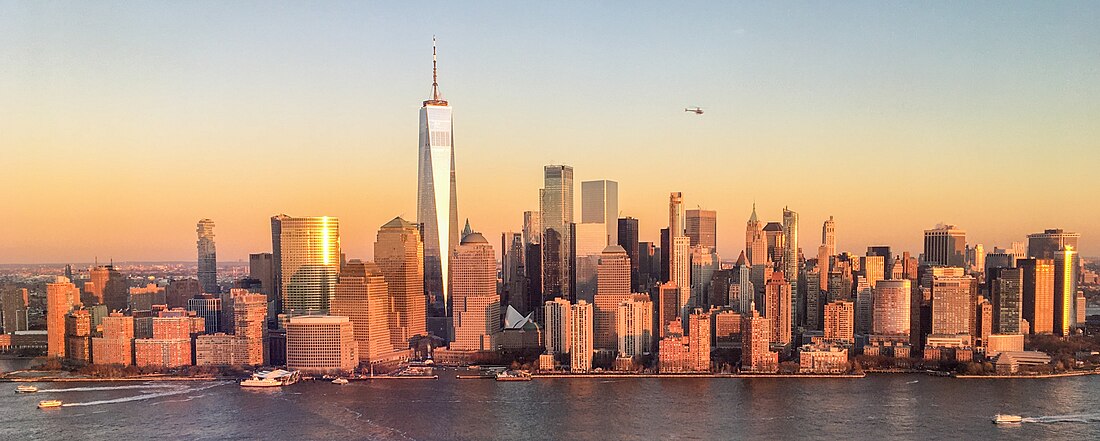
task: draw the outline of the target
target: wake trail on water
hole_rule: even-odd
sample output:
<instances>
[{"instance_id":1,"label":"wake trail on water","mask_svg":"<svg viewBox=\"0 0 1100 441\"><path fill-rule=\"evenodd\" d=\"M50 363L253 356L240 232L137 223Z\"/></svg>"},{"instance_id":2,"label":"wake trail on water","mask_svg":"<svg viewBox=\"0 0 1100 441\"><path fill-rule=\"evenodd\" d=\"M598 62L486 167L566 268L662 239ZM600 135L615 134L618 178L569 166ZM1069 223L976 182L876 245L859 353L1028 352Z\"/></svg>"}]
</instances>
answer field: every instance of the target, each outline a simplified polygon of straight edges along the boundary
<instances>
[{"instance_id":1,"label":"wake trail on water","mask_svg":"<svg viewBox=\"0 0 1100 441\"><path fill-rule=\"evenodd\" d=\"M1095 413L1091 414L1061 415L1048 416L1028 417L1023 418L1021 422L1028 423L1057 423L1070 422L1085 423L1100 422L1100 413Z\"/></svg>"},{"instance_id":2,"label":"wake trail on water","mask_svg":"<svg viewBox=\"0 0 1100 441\"><path fill-rule=\"evenodd\" d=\"M42 389L37 392L40 393L78 392L91 391L131 390L132 389L168 389L166 388L176 389L182 387L178 385L160 384L144 384L142 385L108 386L81 387L71 388L49 389Z\"/></svg>"},{"instance_id":3,"label":"wake trail on water","mask_svg":"<svg viewBox=\"0 0 1100 441\"><path fill-rule=\"evenodd\" d=\"M152 393L114 399L93 401L88 402L68 403L63 404L64 407L81 406L87 406L107 404L114 404L135 401L140 401L163 397L190 393L205 390L214 387L223 385L228 383L223 382L195 388L183 388L169 391Z\"/></svg>"}]
</instances>

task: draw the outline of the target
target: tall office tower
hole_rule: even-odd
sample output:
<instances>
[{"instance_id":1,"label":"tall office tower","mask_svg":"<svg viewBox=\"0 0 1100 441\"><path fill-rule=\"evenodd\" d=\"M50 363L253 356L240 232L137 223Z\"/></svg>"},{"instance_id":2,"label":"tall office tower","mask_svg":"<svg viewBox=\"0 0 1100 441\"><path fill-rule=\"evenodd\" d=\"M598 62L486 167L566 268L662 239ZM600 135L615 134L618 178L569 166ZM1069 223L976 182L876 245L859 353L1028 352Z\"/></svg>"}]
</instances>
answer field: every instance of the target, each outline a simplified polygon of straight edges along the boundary
<instances>
[{"instance_id":1,"label":"tall office tower","mask_svg":"<svg viewBox=\"0 0 1100 441\"><path fill-rule=\"evenodd\" d=\"M216 265L216 253L214 229L215 225L213 221L209 219L203 219L197 222L197 239L198 271L198 279L204 293L216 294L220 292L217 282Z\"/></svg>"},{"instance_id":2,"label":"tall office tower","mask_svg":"<svg viewBox=\"0 0 1100 441\"><path fill-rule=\"evenodd\" d=\"M374 249L375 262L381 271L386 281L390 307L389 311L391 345L398 350L408 348L410 339L416 336L428 334L426 300L423 283L424 277L424 246L417 226L397 216L382 226L377 233ZM431 330L438 336L445 337L450 331L446 316L437 312L435 323Z\"/></svg>"},{"instance_id":3,"label":"tall office tower","mask_svg":"<svg viewBox=\"0 0 1100 441\"><path fill-rule=\"evenodd\" d=\"M701 246L713 249L716 249L716 211L712 210L694 209L686 211L685 229L686 235L691 239L690 244L692 247Z\"/></svg>"},{"instance_id":4,"label":"tall office tower","mask_svg":"<svg viewBox=\"0 0 1100 441\"><path fill-rule=\"evenodd\" d=\"M639 242L639 263L638 261L639 275L638 290L642 292L648 292L653 290L650 288L657 287L661 266L660 258L661 250L655 246L653 242Z\"/></svg>"},{"instance_id":5,"label":"tall office tower","mask_svg":"<svg viewBox=\"0 0 1100 441\"><path fill-rule=\"evenodd\" d=\"M471 233L464 238L452 256L452 295L454 303L454 338L450 348L456 350L494 350L500 329L500 305L497 290L497 279L495 255L492 247L480 233Z\"/></svg>"},{"instance_id":6,"label":"tall office tower","mask_svg":"<svg viewBox=\"0 0 1100 441\"><path fill-rule=\"evenodd\" d=\"M655 336L653 330L653 304L647 294L635 294L617 305L615 328L616 330L618 357L629 358L645 354L651 352Z\"/></svg>"},{"instance_id":7,"label":"tall office tower","mask_svg":"<svg viewBox=\"0 0 1100 441\"><path fill-rule=\"evenodd\" d=\"M358 348L354 336L354 327L349 318L341 316L313 315L291 317L286 325L287 369L313 373L352 372L359 364Z\"/></svg>"},{"instance_id":8,"label":"tall office tower","mask_svg":"<svg viewBox=\"0 0 1100 441\"><path fill-rule=\"evenodd\" d=\"M604 180L596 181L583 181L581 185L581 223L596 223L603 224L605 228L605 245L618 244L618 227L617 222L618 210L618 185L616 181Z\"/></svg>"},{"instance_id":9,"label":"tall office tower","mask_svg":"<svg viewBox=\"0 0 1100 441\"><path fill-rule=\"evenodd\" d=\"M683 322L686 322L687 316L690 312L691 290L691 253L689 240L685 235L673 238L670 256L671 281L675 283L679 290L679 306L681 311L680 315Z\"/></svg>"},{"instance_id":10,"label":"tall office tower","mask_svg":"<svg viewBox=\"0 0 1100 441\"><path fill-rule=\"evenodd\" d=\"M527 287L528 283L525 274L525 254L522 233L504 232L501 238L501 275L502 281L501 306L505 309L509 306L524 315L528 313Z\"/></svg>"},{"instance_id":11,"label":"tall office tower","mask_svg":"<svg viewBox=\"0 0 1100 441\"><path fill-rule=\"evenodd\" d=\"M8 285L0 286L0 304L2 304L2 310L0 310L2 332L10 334L16 331L24 331L29 329L29 298L27 289Z\"/></svg>"},{"instance_id":12,"label":"tall office tower","mask_svg":"<svg viewBox=\"0 0 1100 441\"><path fill-rule=\"evenodd\" d=\"M640 254L639 231L638 219L630 217L617 219L618 231L617 230L618 243L626 252L630 260L631 266L631 285L632 289L644 292L645 290L639 287L642 283L640 277Z\"/></svg>"},{"instance_id":13,"label":"tall office tower","mask_svg":"<svg viewBox=\"0 0 1100 441\"><path fill-rule=\"evenodd\" d=\"M868 246L866 256L881 256L883 264L883 279L878 280L890 279L894 257L889 246ZM872 278L868 275L869 280Z\"/></svg>"},{"instance_id":14,"label":"tall office tower","mask_svg":"<svg viewBox=\"0 0 1100 441\"><path fill-rule=\"evenodd\" d=\"M671 192L669 199L669 223L670 237L674 237L685 236L685 217L683 205L683 198L681 192Z\"/></svg>"},{"instance_id":15,"label":"tall office tower","mask_svg":"<svg viewBox=\"0 0 1100 441\"><path fill-rule=\"evenodd\" d=\"M765 265L768 261L767 254L767 244L766 237L763 231L763 227L758 218L754 203L751 215L746 224L746 244L745 248L746 256L751 266Z\"/></svg>"},{"instance_id":16,"label":"tall office tower","mask_svg":"<svg viewBox=\"0 0 1100 441\"><path fill-rule=\"evenodd\" d=\"M992 303L984 298L984 296L978 296L979 301L976 306L977 310L977 323L976 327L977 337L980 341L981 346L988 347L990 341L989 338L994 331L993 326L993 310Z\"/></svg>"},{"instance_id":17,"label":"tall office tower","mask_svg":"<svg viewBox=\"0 0 1100 441\"><path fill-rule=\"evenodd\" d=\"M993 325L995 333L1016 335L1024 332L1021 327L1024 272L1022 268L991 267L986 270L986 279L990 289L993 307Z\"/></svg>"},{"instance_id":18,"label":"tall office tower","mask_svg":"<svg viewBox=\"0 0 1100 441\"><path fill-rule=\"evenodd\" d=\"M523 216L523 224L522 229L523 241L525 245L540 244L543 232L541 218L541 213L538 211L524 211Z\"/></svg>"},{"instance_id":19,"label":"tall office tower","mask_svg":"<svg viewBox=\"0 0 1100 441\"><path fill-rule=\"evenodd\" d=\"M460 240L457 209L455 166L453 139L452 109L439 91L436 72L435 42L433 38L433 80L431 97L423 103L419 115L419 153L418 168L417 223L422 225L424 265L424 286L435 307L434 312L441 313L446 317L451 305L449 296L450 282L448 260L454 247L458 246Z\"/></svg>"},{"instance_id":20,"label":"tall office tower","mask_svg":"<svg viewBox=\"0 0 1100 441\"><path fill-rule=\"evenodd\" d=\"M694 308L689 316L688 321L689 325L688 340L690 365L692 371L706 372L710 371L711 365L710 361L711 345L711 314L702 308Z\"/></svg>"},{"instance_id":21,"label":"tall office tower","mask_svg":"<svg viewBox=\"0 0 1100 441\"><path fill-rule=\"evenodd\" d=\"M540 216L543 230L542 245L542 291L544 300L559 297L568 297L573 291L571 285L572 261L570 252L573 248L570 226L573 222L573 168L565 165L549 165L544 167L544 188L540 190Z\"/></svg>"},{"instance_id":22,"label":"tall office tower","mask_svg":"<svg viewBox=\"0 0 1100 441\"><path fill-rule=\"evenodd\" d=\"M89 270L92 286L91 297L82 299L84 304L105 304L110 311L127 309L128 303L128 282L125 276L117 270L111 265L95 266Z\"/></svg>"},{"instance_id":23,"label":"tall office tower","mask_svg":"<svg viewBox=\"0 0 1100 441\"><path fill-rule=\"evenodd\" d=\"M911 328L911 297L912 289L910 280L888 280L880 281L872 290L873 299L872 304L873 311L871 323L871 331L872 335L909 336Z\"/></svg>"},{"instance_id":24,"label":"tall office tower","mask_svg":"<svg viewBox=\"0 0 1100 441\"><path fill-rule=\"evenodd\" d=\"M785 346L791 342L792 319L791 306L791 284L785 279L783 271L775 271L765 284L765 317L772 319L773 329L771 334L774 342Z\"/></svg>"},{"instance_id":25,"label":"tall office tower","mask_svg":"<svg viewBox=\"0 0 1100 441\"><path fill-rule=\"evenodd\" d=\"M211 294L201 294L187 301L187 310L195 312L196 316L204 318L205 326L205 333L210 334L223 332L223 308L222 299Z\"/></svg>"},{"instance_id":26,"label":"tall office tower","mask_svg":"<svg viewBox=\"0 0 1100 441\"><path fill-rule=\"evenodd\" d=\"M594 344L597 349L613 351L617 349L619 339L616 333L618 307L623 302L630 300L631 296L630 277L630 262L626 251L617 245L612 245L605 248L599 258L597 274L597 291L594 297Z\"/></svg>"},{"instance_id":27,"label":"tall office tower","mask_svg":"<svg viewBox=\"0 0 1100 441\"><path fill-rule=\"evenodd\" d=\"M1022 296L1022 317L1030 325L1031 329L1020 331L1035 334L1054 333L1054 326L1055 266L1054 259L1040 258L1018 259L1017 264L1023 273Z\"/></svg>"},{"instance_id":28,"label":"tall office tower","mask_svg":"<svg viewBox=\"0 0 1100 441\"><path fill-rule=\"evenodd\" d=\"M1012 254L1007 250L995 247L993 251L985 255L983 272L988 273L998 268L1010 268L1015 267L1016 260L1013 254ZM988 274L986 279L989 279Z\"/></svg>"},{"instance_id":29,"label":"tall office tower","mask_svg":"<svg viewBox=\"0 0 1100 441\"><path fill-rule=\"evenodd\" d=\"M85 309L76 309L65 315L65 358L85 362L92 362L91 354L92 350L91 345L91 324L92 320L89 311Z\"/></svg>"},{"instance_id":30,"label":"tall office tower","mask_svg":"<svg viewBox=\"0 0 1100 441\"><path fill-rule=\"evenodd\" d=\"M1027 249L1027 257L1031 258L1052 259L1056 257L1058 253L1068 247L1077 250L1080 237L1079 233L1066 232L1061 229L1047 229L1042 233L1028 234ZM1017 248L1017 243L1013 243L1013 249ZM1023 258L1022 252L1017 258Z\"/></svg>"},{"instance_id":31,"label":"tall office tower","mask_svg":"<svg viewBox=\"0 0 1100 441\"><path fill-rule=\"evenodd\" d=\"M253 253L249 255L249 277L260 281L261 287L260 292L268 296L270 302L277 299L277 293L274 288L275 286L274 276L273 257L271 253Z\"/></svg>"},{"instance_id":32,"label":"tall office tower","mask_svg":"<svg viewBox=\"0 0 1100 441\"><path fill-rule=\"evenodd\" d=\"M328 216L312 217L291 217L283 214L271 217L273 246L273 256L282 311L294 314L300 314L312 311L327 311L337 280L341 261L339 223L337 218Z\"/></svg>"},{"instance_id":33,"label":"tall office tower","mask_svg":"<svg viewBox=\"0 0 1100 441\"><path fill-rule=\"evenodd\" d=\"M798 219L798 213L784 207L782 221L783 235L785 239L784 243L781 268L791 286L792 297L791 302L792 326L796 328L805 322L804 313L805 299L798 297L799 290L798 286L800 265L799 260Z\"/></svg>"},{"instance_id":34,"label":"tall office tower","mask_svg":"<svg viewBox=\"0 0 1100 441\"><path fill-rule=\"evenodd\" d=\"M976 303L972 299L972 285L975 281L971 276L934 276L932 284L932 315L931 334L943 335L972 334Z\"/></svg>"},{"instance_id":35,"label":"tall office tower","mask_svg":"<svg viewBox=\"0 0 1100 441\"><path fill-rule=\"evenodd\" d=\"M939 266L965 267L965 232L953 225L938 224L934 229L924 231L924 247L923 262L928 265Z\"/></svg>"},{"instance_id":36,"label":"tall office tower","mask_svg":"<svg viewBox=\"0 0 1100 441\"><path fill-rule=\"evenodd\" d=\"M823 335L825 340L843 344L850 344L854 343L854 327L855 307L852 302L840 300L827 303L824 308L824 320Z\"/></svg>"},{"instance_id":37,"label":"tall office tower","mask_svg":"<svg viewBox=\"0 0 1100 441\"><path fill-rule=\"evenodd\" d=\"M783 231L783 224L776 222L768 222L763 228L766 244L766 253L767 259L770 264L778 269L782 269L783 256L785 248L785 239Z\"/></svg>"},{"instance_id":38,"label":"tall office tower","mask_svg":"<svg viewBox=\"0 0 1100 441\"><path fill-rule=\"evenodd\" d=\"M668 327L670 322L679 322L681 318L681 309L679 305L679 296L680 288L673 282L667 282L662 284L658 287L657 322L659 337L664 338L667 334Z\"/></svg>"},{"instance_id":39,"label":"tall office tower","mask_svg":"<svg viewBox=\"0 0 1100 441\"><path fill-rule=\"evenodd\" d=\"M873 295L872 288L865 276L857 276L857 284L855 302L855 332L861 334L866 334L870 333L872 329L873 309Z\"/></svg>"},{"instance_id":40,"label":"tall office tower","mask_svg":"<svg viewBox=\"0 0 1100 441\"><path fill-rule=\"evenodd\" d=\"M570 298L576 300L582 299L591 303L596 292L596 271L601 252L608 246L606 239L606 229L603 223L575 223L570 225L570 234L573 239L573 249L569 252L574 258L572 263L573 283L572 282L573 292Z\"/></svg>"},{"instance_id":41,"label":"tall office tower","mask_svg":"<svg viewBox=\"0 0 1100 441\"><path fill-rule=\"evenodd\" d=\"M750 312L742 317L741 324L742 347L741 370L751 372L774 372L778 366L778 353L770 352L770 343L773 339L772 334L774 327L771 319L761 316L753 304Z\"/></svg>"},{"instance_id":42,"label":"tall office tower","mask_svg":"<svg viewBox=\"0 0 1100 441\"><path fill-rule=\"evenodd\" d=\"M388 287L381 269L376 264L354 259L348 262L340 274L330 309L333 315L348 317L351 321L360 363L377 363L392 355L395 348L391 338L389 313L390 309ZM407 343L397 349L406 349Z\"/></svg>"},{"instance_id":43,"label":"tall office tower","mask_svg":"<svg viewBox=\"0 0 1100 441\"><path fill-rule=\"evenodd\" d=\"M756 290L751 277L751 267L743 260L739 260L736 267L737 273L738 289L738 298L739 302L737 306L739 312L744 315L748 313L754 300Z\"/></svg>"},{"instance_id":44,"label":"tall office tower","mask_svg":"<svg viewBox=\"0 0 1100 441\"><path fill-rule=\"evenodd\" d=\"M822 244L825 248L825 256L834 256L837 254L836 245L836 237L835 222L833 216L830 216L828 220L824 221L822 229Z\"/></svg>"},{"instance_id":45,"label":"tall office tower","mask_svg":"<svg viewBox=\"0 0 1100 441\"><path fill-rule=\"evenodd\" d=\"M134 318L115 311L102 319L102 337L92 337L92 360L95 364L104 365L110 365L115 364L123 366L129 366L133 364Z\"/></svg>"},{"instance_id":46,"label":"tall office tower","mask_svg":"<svg viewBox=\"0 0 1100 441\"><path fill-rule=\"evenodd\" d=\"M1067 245L1055 254L1054 261L1054 303L1053 312L1054 334L1062 336L1068 336L1076 325L1076 316L1075 309L1076 303L1078 262L1076 249L1071 245Z\"/></svg>"},{"instance_id":47,"label":"tall office tower","mask_svg":"<svg viewBox=\"0 0 1100 441\"><path fill-rule=\"evenodd\" d=\"M1010 254L1014 256L1015 260L1014 262L1028 257L1027 252L1027 243L1020 241L1013 241L1009 249Z\"/></svg>"},{"instance_id":48,"label":"tall office tower","mask_svg":"<svg viewBox=\"0 0 1100 441\"><path fill-rule=\"evenodd\" d=\"M967 245L965 249L967 269L970 272L983 272L985 267L985 254L983 244L977 244L972 247Z\"/></svg>"},{"instance_id":49,"label":"tall office tower","mask_svg":"<svg viewBox=\"0 0 1100 441\"><path fill-rule=\"evenodd\" d=\"M660 277L658 278L658 282L662 283L671 281L670 274L670 265L671 259L670 254L672 250L672 240L670 236L670 231L668 228L660 229L660 245L657 250L659 251L660 257Z\"/></svg>"},{"instance_id":50,"label":"tall office tower","mask_svg":"<svg viewBox=\"0 0 1100 441\"><path fill-rule=\"evenodd\" d=\"M578 373L590 372L592 368L593 342L593 306L582 299L575 304L571 305L570 312L570 343L569 347L571 372Z\"/></svg>"},{"instance_id":51,"label":"tall office tower","mask_svg":"<svg viewBox=\"0 0 1100 441\"><path fill-rule=\"evenodd\" d=\"M715 274L720 268L719 256L715 253L713 248L698 246L690 248L690 279L692 283L688 304L692 307L698 307L711 304L711 283ZM723 305L727 304L728 300L720 303Z\"/></svg>"},{"instance_id":52,"label":"tall office tower","mask_svg":"<svg viewBox=\"0 0 1100 441\"><path fill-rule=\"evenodd\" d=\"M571 305L568 300L558 297L545 302L543 315L544 317L544 343L545 349L548 354L564 354L570 352L570 337L571 327L570 323L571 311Z\"/></svg>"},{"instance_id":53,"label":"tall office tower","mask_svg":"<svg viewBox=\"0 0 1100 441\"><path fill-rule=\"evenodd\" d=\"M53 283L47 283L46 294L46 313L45 311L47 330L47 357L65 358L65 317L72 309L81 305L79 289L65 277L59 275Z\"/></svg>"},{"instance_id":54,"label":"tall office tower","mask_svg":"<svg viewBox=\"0 0 1100 441\"><path fill-rule=\"evenodd\" d=\"M266 318L267 314L267 299L266 295L235 290L232 295L234 334L242 348L242 355L241 364L256 366L264 365L268 362L265 358L265 342L267 338Z\"/></svg>"},{"instance_id":55,"label":"tall office tower","mask_svg":"<svg viewBox=\"0 0 1100 441\"><path fill-rule=\"evenodd\" d=\"M805 283L804 287L806 299L806 319L805 326L807 330L821 330L823 325L823 294L821 289L819 273L821 269L815 266L805 271Z\"/></svg>"},{"instance_id":56,"label":"tall office tower","mask_svg":"<svg viewBox=\"0 0 1100 441\"><path fill-rule=\"evenodd\" d=\"M168 308L186 308L188 300L201 294L201 287L198 280L189 278L187 279L178 279L170 280L165 290L166 302Z\"/></svg>"},{"instance_id":57,"label":"tall office tower","mask_svg":"<svg viewBox=\"0 0 1100 441\"><path fill-rule=\"evenodd\" d=\"M878 255L870 255L870 254L862 258L863 262L861 265L870 288L874 288L878 282L885 279L885 266L886 261L884 256Z\"/></svg>"}]
</instances>

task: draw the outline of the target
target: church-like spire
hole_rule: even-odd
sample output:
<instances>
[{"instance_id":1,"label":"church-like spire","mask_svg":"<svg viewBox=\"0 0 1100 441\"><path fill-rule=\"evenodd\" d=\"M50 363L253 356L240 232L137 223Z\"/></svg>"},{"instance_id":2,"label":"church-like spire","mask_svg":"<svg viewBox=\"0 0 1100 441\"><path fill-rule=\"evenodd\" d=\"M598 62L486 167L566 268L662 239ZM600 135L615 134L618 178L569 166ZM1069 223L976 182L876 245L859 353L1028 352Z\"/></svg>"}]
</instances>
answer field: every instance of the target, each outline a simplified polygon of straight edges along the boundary
<instances>
[{"instance_id":1,"label":"church-like spire","mask_svg":"<svg viewBox=\"0 0 1100 441\"><path fill-rule=\"evenodd\" d=\"M757 223L758 221L758 217L756 211L755 203L754 201L752 207L752 212L750 217L749 222L753 223Z\"/></svg>"}]
</instances>

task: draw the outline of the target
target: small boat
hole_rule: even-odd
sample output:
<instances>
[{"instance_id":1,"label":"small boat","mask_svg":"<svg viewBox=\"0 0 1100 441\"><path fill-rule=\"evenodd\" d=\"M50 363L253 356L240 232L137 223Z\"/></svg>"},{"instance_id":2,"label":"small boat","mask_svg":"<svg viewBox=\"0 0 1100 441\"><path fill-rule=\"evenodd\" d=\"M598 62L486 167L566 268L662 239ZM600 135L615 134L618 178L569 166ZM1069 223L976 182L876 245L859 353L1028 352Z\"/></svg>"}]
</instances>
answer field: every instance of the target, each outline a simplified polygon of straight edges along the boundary
<instances>
[{"instance_id":1,"label":"small boat","mask_svg":"<svg viewBox=\"0 0 1100 441\"><path fill-rule=\"evenodd\" d=\"M56 408L62 406L62 401L58 400L43 400L38 403L38 408L43 409L52 408Z\"/></svg>"},{"instance_id":2,"label":"small boat","mask_svg":"<svg viewBox=\"0 0 1100 441\"><path fill-rule=\"evenodd\" d=\"M1018 415L1014 415L996 414L992 421L996 424L1017 424L1022 422L1022 417Z\"/></svg>"},{"instance_id":3,"label":"small boat","mask_svg":"<svg viewBox=\"0 0 1100 441\"><path fill-rule=\"evenodd\" d=\"M34 393L38 391L37 387L29 385L19 385L21 386L17 386L16 391L18 393Z\"/></svg>"},{"instance_id":4,"label":"small boat","mask_svg":"<svg viewBox=\"0 0 1100 441\"><path fill-rule=\"evenodd\" d=\"M506 371L496 374L496 381L531 381L532 377L530 373L525 372L521 371Z\"/></svg>"},{"instance_id":5,"label":"small boat","mask_svg":"<svg viewBox=\"0 0 1100 441\"><path fill-rule=\"evenodd\" d=\"M331 381L333 383L331 384L343 385L348 384L349 381L346 379L337 377Z\"/></svg>"}]
</instances>

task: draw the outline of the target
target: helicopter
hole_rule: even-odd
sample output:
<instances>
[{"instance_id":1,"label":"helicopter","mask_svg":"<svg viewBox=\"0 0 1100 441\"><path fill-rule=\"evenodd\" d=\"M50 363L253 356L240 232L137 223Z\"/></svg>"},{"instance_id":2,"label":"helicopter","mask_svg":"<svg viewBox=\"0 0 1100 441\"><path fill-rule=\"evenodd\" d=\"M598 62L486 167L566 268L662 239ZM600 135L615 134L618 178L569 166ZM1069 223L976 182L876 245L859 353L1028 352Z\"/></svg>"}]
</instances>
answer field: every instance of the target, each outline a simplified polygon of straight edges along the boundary
<instances>
[{"instance_id":1,"label":"helicopter","mask_svg":"<svg viewBox=\"0 0 1100 441\"><path fill-rule=\"evenodd\" d=\"M704 111L699 107L696 107L692 108L685 108L684 111L687 112L692 112L698 115L700 115L704 113Z\"/></svg>"}]
</instances>

